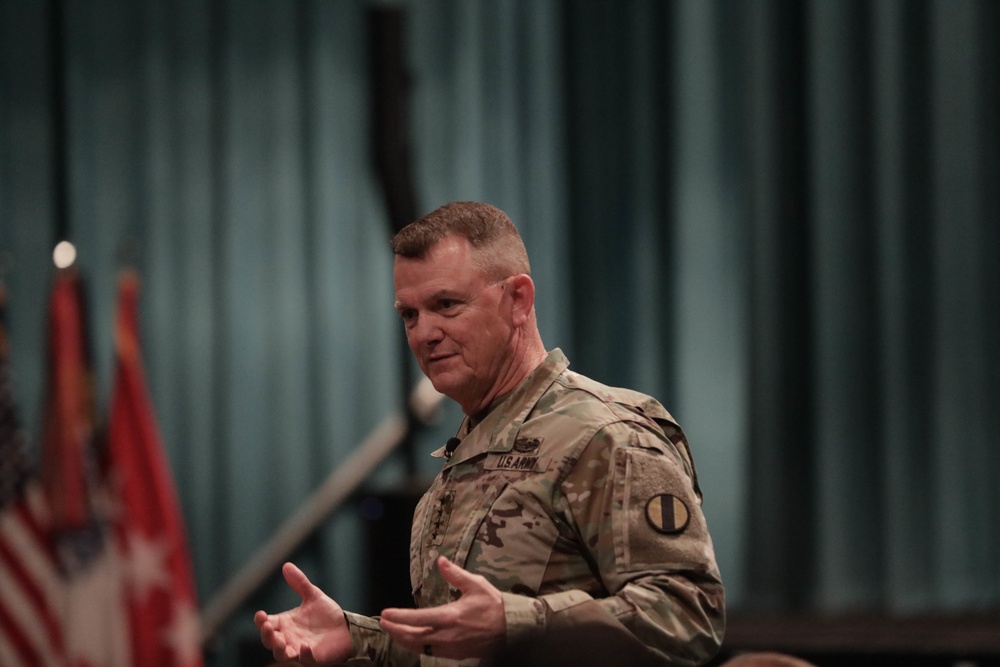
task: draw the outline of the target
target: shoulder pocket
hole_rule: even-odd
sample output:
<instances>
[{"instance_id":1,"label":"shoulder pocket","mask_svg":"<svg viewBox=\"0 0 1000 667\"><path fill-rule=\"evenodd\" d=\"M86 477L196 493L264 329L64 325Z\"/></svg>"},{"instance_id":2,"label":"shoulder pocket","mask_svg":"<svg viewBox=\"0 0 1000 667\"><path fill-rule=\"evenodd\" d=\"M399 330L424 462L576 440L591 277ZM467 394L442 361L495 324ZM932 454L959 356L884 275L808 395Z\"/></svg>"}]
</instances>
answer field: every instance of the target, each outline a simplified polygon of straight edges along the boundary
<instances>
[{"instance_id":1,"label":"shoulder pocket","mask_svg":"<svg viewBox=\"0 0 1000 667\"><path fill-rule=\"evenodd\" d=\"M707 530L690 478L671 458L655 450L631 447L616 449L612 512L615 558L619 568L627 572L654 568L673 567L703 560L704 541L707 536Z\"/></svg>"}]
</instances>

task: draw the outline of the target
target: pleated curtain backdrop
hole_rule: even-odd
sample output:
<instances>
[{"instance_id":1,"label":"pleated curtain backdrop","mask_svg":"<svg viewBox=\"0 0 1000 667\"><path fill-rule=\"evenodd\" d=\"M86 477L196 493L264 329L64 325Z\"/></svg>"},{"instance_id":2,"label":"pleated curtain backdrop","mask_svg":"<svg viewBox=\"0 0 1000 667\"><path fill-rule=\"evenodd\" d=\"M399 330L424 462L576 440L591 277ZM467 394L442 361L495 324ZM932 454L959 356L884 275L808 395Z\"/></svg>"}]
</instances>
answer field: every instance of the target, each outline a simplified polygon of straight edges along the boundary
<instances>
[{"instance_id":1,"label":"pleated curtain backdrop","mask_svg":"<svg viewBox=\"0 0 1000 667\"><path fill-rule=\"evenodd\" d=\"M741 7L739 84L743 101L741 163L746 173L751 244L750 523L746 595L766 606L838 610L880 608L903 612L996 608L1000 586L998 495L987 471L996 469L997 453L988 443L998 427L998 309L1000 305L998 177L998 49L993 35L1000 24L1000 7L990 2L918 2L816 3L760 3Z\"/></svg>"},{"instance_id":2,"label":"pleated curtain backdrop","mask_svg":"<svg viewBox=\"0 0 1000 667\"><path fill-rule=\"evenodd\" d=\"M184 507L203 604L383 418L398 409L402 330L393 306L389 225L371 160L367 2L206 2L195 0L179 3L64 3L70 231L89 281L96 357L103 400L110 370L113 285L124 256L137 262L143 279L141 315L151 389ZM543 332L554 346L569 335L565 238L564 117L558 80L563 56L556 3L425 3L407 11L407 61L412 73L414 164L422 211L455 199L488 200L505 208L519 223L535 263ZM52 272L51 68L45 3L3 6L3 177L0 181L0 237L8 264L17 380L25 396L36 398L43 360L41 304ZM295 559L348 608L364 611L366 559L360 519L354 510L338 513ZM295 601L277 577L234 618L212 656L216 664L238 664L240 639L253 636L252 613L258 606L287 607ZM423 435L417 458L426 472L436 467L428 455L457 428L459 411L449 407L439 428ZM391 484L401 476L401 461L392 460L381 470L377 484ZM35 400L28 400L29 421L38 424Z\"/></svg>"},{"instance_id":3,"label":"pleated curtain backdrop","mask_svg":"<svg viewBox=\"0 0 1000 667\"><path fill-rule=\"evenodd\" d=\"M998 5L988 0L573 2L406 2L414 168L421 211L455 199L485 199L506 209L522 229L533 260L543 338L567 351L576 368L606 382L633 386L659 396L689 434L733 610L980 610L1000 607L1000 530L995 435L1000 429L1000 209ZM89 282L100 386L107 392L114 277L122 254L134 256L144 280L141 308L149 380L187 518L203 603L377 422L396 406L402 356L392 296L388 225L371 159L366 2L117 2L65 3L70 228ZM53 142L47 18L42 4L6 2L0 10L0 248L6 261L15 379L35 425L42 364L42 306L51 275ZM348 512L337 515L296 559L350 609L363 603L360 519ZM236 664L235 638L252 636L251 608L293 604L276 580L234 622L214 663ZM418 460L451 433L459 415L453 406L420 443ZM398 460L380 471L379 483L392 484L402 473Z\"/></svg>"},{"instance_id":4,"label":"pleated curtain backdrop","mask_svg":"<svg viewBox=\"0 0 1000 667\"><path fill-rule=\"evenodd\" d=\"M733 609L915 612L996 609L1000 587L996 486L991 481L998 455L989 443L998 426L1000 311L998 48L999 7L992 2L638 2L617 6L595 1L574 3L567 13L571 206L576 344L586 371L663 395L690 435L707 494L706 504Z\"/></svg>"}]
</instances>

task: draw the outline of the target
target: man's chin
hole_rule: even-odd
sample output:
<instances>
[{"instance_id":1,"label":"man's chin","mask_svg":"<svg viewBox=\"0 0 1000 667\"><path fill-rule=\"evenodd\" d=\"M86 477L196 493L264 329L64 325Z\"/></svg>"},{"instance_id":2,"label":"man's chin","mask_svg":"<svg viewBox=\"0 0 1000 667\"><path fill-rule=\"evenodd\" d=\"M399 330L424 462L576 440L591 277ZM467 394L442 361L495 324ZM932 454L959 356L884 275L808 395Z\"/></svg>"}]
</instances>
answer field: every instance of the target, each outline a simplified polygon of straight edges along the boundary
<instances>
[{"instance_id":1,"label":"man's chin","mask_svg":"<svg viewBox=\"0 0 1000 667\"><path fill-rule=\"evenodd\" d=\"M460 384L450 373L432 373L427 374L432 385L437 392L446 396L458 402L457 396L460 395Z\"/></svg>"},{"instance_id":2,"label":"man's chin","mask_svg":"<svg viewBox=\"0 0 1000 667\"><path fill-rule=\"evenodd\" d=\"M433 374L428 376L432 385L437 392L446 396L451 397L453 386L439 374Z\"/></svg>"}]
</instances>

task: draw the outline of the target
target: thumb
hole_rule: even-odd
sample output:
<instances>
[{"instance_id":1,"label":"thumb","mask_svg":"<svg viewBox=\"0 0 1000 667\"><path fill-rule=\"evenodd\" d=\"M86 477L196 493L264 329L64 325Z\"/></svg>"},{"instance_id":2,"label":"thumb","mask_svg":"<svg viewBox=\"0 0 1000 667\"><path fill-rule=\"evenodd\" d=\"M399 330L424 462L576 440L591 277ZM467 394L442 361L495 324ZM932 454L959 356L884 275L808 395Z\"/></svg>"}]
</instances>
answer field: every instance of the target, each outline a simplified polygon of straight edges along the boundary
<instances>
[{"instance_id":1,"label":"thumb","mask_svg":"<svg viewBox=\"0 0 1000 667\"><path fill-rule=\"evenodd\" d=\"M443 577L448 583L456 588L463 593L470 589L475 587L477 575L471 573L454 563L444 556L439 556L437 563L438 567Z\"/></svg>"},{"instance_id":2,"label":"thumb","mask_svg":"<svg viewBox=\"0 0 1000 667\"><path fill-rule=\"evenodd\" d=\"M282 567L282 572L286 582L300 597L304 602L315 596L315 588L307 577L297 566L290 562L286 562Z\"/></svg>"}]
</instances>

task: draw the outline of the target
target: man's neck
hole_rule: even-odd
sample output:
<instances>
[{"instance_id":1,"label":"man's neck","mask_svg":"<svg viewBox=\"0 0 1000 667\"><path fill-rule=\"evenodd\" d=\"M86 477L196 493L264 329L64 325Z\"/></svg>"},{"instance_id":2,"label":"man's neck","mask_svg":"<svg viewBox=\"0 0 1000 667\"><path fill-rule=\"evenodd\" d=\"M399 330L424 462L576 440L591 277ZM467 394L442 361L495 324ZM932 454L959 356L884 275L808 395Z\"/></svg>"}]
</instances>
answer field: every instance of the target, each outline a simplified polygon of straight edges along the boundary
<instances>
[{"instance_id":1,"label":"man's neck","mask_svg":"<svg viewBox=\"0 0 1000 667\"><path fill-rule=\"evenodd\" d=\"M463 412L471 418L475 419L477 415L485 412L495 402L515 389L533 372L543 363L547 355L541 340L537 339L511 355L512 364L498 379L490 389L480 399L469 405L462 405Z\"/></svg>"}]
</instances>

